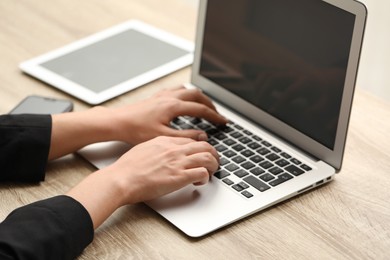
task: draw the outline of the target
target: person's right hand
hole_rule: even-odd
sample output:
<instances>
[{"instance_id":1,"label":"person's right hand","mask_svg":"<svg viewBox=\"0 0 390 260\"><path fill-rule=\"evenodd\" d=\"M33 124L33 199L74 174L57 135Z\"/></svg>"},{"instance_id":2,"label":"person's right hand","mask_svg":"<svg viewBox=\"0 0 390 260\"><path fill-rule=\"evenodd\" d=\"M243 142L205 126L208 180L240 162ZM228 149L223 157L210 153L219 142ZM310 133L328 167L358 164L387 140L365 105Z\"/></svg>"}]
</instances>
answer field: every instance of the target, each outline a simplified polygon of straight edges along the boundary
<instances>
[{"instance_id":1,"label":"person's right hand","mask_svg":"<svg viewBox=\"0 0 390 260\"><path fill-rule=\"evenodd\" d=\"M127 153L122 156L116 163L111 166L109 170L115 174L118 179L122 182L122 188L126 197L123 204L130 204L150 200L172 192L190 184L201 185L207 183L210 177L219 167L219 157L216 149L206 142L202 141L195 141L188 138L158 137L149 141L136 146Z\"/></svg>"},{"instance_id":2,"label":"person's right hand","mask_svg":"<svg viewBox=\"0 0 390 260\"><path fill-rule=\"evenodd\" d=\"M124 205L150 200L172 192L191 184L200 185L207 183L210 177L219 167L219 158L215 149L209 143L202 141L195 141L189 138L173 137L158 137L140 144L134 147L117 160L114 164L91 175L70 191L68 195L80 202L88 211L93 221L95 229L97 227L118 208Z\"/></svg>"}]
</instances>

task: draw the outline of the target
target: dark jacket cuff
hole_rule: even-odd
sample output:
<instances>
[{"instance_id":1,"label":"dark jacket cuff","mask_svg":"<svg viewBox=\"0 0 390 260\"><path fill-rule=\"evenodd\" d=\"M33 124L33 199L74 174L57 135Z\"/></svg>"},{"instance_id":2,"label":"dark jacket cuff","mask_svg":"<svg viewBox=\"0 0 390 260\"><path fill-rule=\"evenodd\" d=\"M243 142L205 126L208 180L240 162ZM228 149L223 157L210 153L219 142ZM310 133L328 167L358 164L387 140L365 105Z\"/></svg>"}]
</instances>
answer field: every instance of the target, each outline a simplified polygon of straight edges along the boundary
<instances>
[{"instance_id":1,"label":"dark jacket cuff","mask_svg":"<svg viewBox=\"0 0 390 260\"><path fill-rule=\"evenodd\" d=\"M10 214L0 225L0 250L2 254L16 257L18 259L75 259L93 239L94 232L93 228L93 224L89 214L86 210L79 202L68 196L58 196L52 198L36 202L17 209Z\"/></svg>"},{"instance_id":2,"label":"dark jacket cuff","mask_svg":"<svg viewBox=\"0 0 390 260\"><path fill-rule=\"evenodd\" d=\"M38 182L44 180L46 167L50 146L52 123L52 119L50 115L2 115L0 119L0 169L2 169L0 176L0 181Z\"/></svg>"}]
</instances>

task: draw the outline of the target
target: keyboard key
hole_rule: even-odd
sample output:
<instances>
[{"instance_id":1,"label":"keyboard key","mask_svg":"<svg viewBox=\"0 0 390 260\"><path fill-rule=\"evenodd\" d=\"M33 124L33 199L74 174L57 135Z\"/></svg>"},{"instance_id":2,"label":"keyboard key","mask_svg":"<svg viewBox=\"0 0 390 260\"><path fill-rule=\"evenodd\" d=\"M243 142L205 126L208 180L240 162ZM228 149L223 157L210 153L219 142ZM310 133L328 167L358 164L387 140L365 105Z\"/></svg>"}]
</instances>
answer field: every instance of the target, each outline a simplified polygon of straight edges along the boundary
<instances>
[{"instance_id":1,"label":"keyboard key","mask_svg":"<svg viewBox=\"0 0 390 260\"><path fill-rule=\"evenodd\" d=\"M242 155L248 158L249 157L253 156L254 154L255 153L249 150L245 150L241 152Z\"/></svg>"},{"instance_id":2,"label":"keyboard key","mask_svg":"<svg viewBox=\"0 0 390 260\"><path fill-rule=\"evenodd\" d=\"M235 190L240 192L240 191L244 190L240 185L236 184L232 186L233 190L234 188Z\"/></svg>"},{"instance_id":3,"label":"keyboard key","mask_svg":"<svg viewBox=\"0 0 390 260\"><path fill-rule=\"evenodd\" d=\"M293 157L290 161L297 165L301 164L301 161L298 160L294 158Z\"/></svg>"},{"instance_id":4,"label":"keyboard key","mask_svg":"<svg viewBox=\"0 0 390 260\"><path fill-rule=\"evenodd\" d=\"M251 169L250 172L255 175L257 176L265 172L264 170L258 167Z\"/></svg>"},{"instance_id":5,"label":"keyboard key","mask_svg":"<svg viewBox=\"0 0 390 260\"><path fill-rule=\"evenodd\" d=\"M268 183L272 186L276 186L288 180L293 178L292 176L286 173L285 173L281 175L277 178L277 179L270 182Z\"/></svg>"},{"instance_id":6,"label":"keyboard key","mask_svg":"<svg viewBox=\"0 0 390 260\"><path fill-rule=\"evenodd\" d=\"M219 132L216 128L213 128L206 130L206 134L207 133L209 137L214 135Z\"/></svg>"},{"instance_id":7,"label":"keyboard key","mask_svg":"<svg viewBox=\"0 0 390 260\"><path fill-rule=\"evenodd\" d=\"M262 141L262 138L258 137L260 136L254 135L253 134L252 138L257 141Z\"/></svg>"},{"instance_id":8,"label":"keyboard key","mask_svg":"<svg viewBox=\"0 0 390 260\"><path fill-rule=\"evenodd\" d=\"M244 146L240 144L237 144L232 147L235 151L241 151L246 148Z\"/></svg>"},{"instance_id":9,"label":"keyboard key","mask_svg":"<svg viewBox=\"0 0 390 260\"><path fill-rule=\"evenodd\" d=\"M237 155L234 151L228 150L224 152L223 155L229 158L234 156Z\"/></svg>"},{"instance_id":10,"label":"keyboard key","mask_svg":"<svg viewBox=\"0 0 390 260\"><path fill-rule=\"evenodd\" d=\"M220 160L220 164L221 166L225 165L229 163L229 160L223 157L221 157Z\"/></svg>"},{"instance_id":11,"label":"keyboard key","mask_svg":"<svg viewBox=\"0 0 390 260\"><path fill-rule=\"evenodd\" d=\"M184 130L190 129L193 129L194 127L186 123L182 124L181 123L180 128Z\"/></svg>"},{"instance_id":12,"label":"keyboard key","mask_svg":"<svg viewBox=\"0 0 390 260\"><path fill-rule=\"evenodd\" d=\"M278 160L275 164L276 164L281 167L284 167L290 163L288 161L284 159L282 159Z\"/></svg>"},{"instance_id":13,"label":"keyboard key","mask_svg":"<svg viewBox=\"0 0 390 260\"><path fill-rule=\"evenodd\" d=\"M237 139L243 136L241 133L237 132L233 132L232 134L231 132L231 136L236 139Z\"/></svg>"},{"instance_id":14,"label":"keyboard key","mask_svg":"<svg viewBox=\"0 0 390 260\"><path fill-rule=\"evenodd\" d=\"M232 160L238 164L239 164L245 161L245 158L239 155L235 157L232 159Z\"/></svg>"},{"instance_id":15,"label":"keyboard key","mask_svg":"<svg viewBox=\"0 0 390 260\"><path fill-rule=\"evenodd\" d=\"M225 169L226 169L231 172L232 172L238 169L239 167L233 163L230 164L226 166L225 165Z\"/></svg>"},{"instance_id":16,"label":"keyboard key","mask_svg":"<svg viewBox=\"0 0 390 260\"><path fill-rule=\"evenodd\" d=\"M299 168L294 165L290 165L286 167L285 170L289 172L295 176L298 176L304 173L304 171L303 170Z\"/></svg>"},{"instance_id":17,"label":"keyboard key","mask_svg":"<svg viewBox=\"0 0 390 260\"><path fill-rule=\"evenodd\" d=\"M221 169L214 173L214 176L218 178L218 179L222 179L230 175L231 174L226 171Z\"/></svg>"},{"instance_id":18,"label":"keyboard key","mask_svg":"<svg viewBox=\"0 0 390 260\"><path fill-rule=\"evenodd\" d=\"M241 193L241 194L247 198L249 198L253 197L253 194L245 190Z\"/></svg>"},{"instance_id":19,"label":"keyboard key","mask_svg":"<svg viewBox=\"0 0 390 260\"><path fill-rule=\"evenodd\" d=\"M249 144L248 147L254 150L255 150L261 147L261 145L255 142L253 142Z\"/></svg>"},{"instance_id":20,"label":"keyboard key","mask_svg":"<svg viewBox=\"0 0 390 260\"><path fill-rule=\"evenodd\" d=\"M262 192L263 192L269 189L270 187L266 184L260 180L255 177L251 175L250 175L246 177L245 176L244 181L245 181L252 186L258 190Z\"/></svg>"},{"instance_id":21,"label":"keyboard key","mask_svg":"<svg viewBox=\"0 0 390 260\"><path fill-rule=\"evenodd\" d=\"M240 169L236 171L235 170L234 174L239 177L241 178L249 174L248 172L242 169Z\"/></svg>"},{"instance_id":22,"label":"keyboard key","mask_svg":"<svg viewBox=\"0 0 390 260\"><path fill-rule=\"evenodd\" d=\"M270 149L269 151L268 149L264 147L259 149L258 148L257 152L262 155L266 155L266 154L270 153Z\"/></svg>"},{"instance_id":23,"label":"keyboard key","mask_svg":"<svg viewBox=\"0 0 390 260\"><path fill-rule=\"evenodd\" d=\"M243 126L242 128L241 126L237 124L233 124L234 128L238 129L239 130L243 130Z\"/></svg>"},{"instance_id":24,"label":"keyboard key","mask_svg":"<svg viewBox=\"0 0 390 260\"><path fill-rule=\"evenodd\" d=\"M277 153L280 153L282 151L280 149L274 146L275 147L273 147L270 149Z\"/></svg>"},{"instance_id":25,"label":"keyboard key","mask_svg":"<svg viewBox=\"0 0 390 260\"><path fill-rule=\"evenodd\" d=\"M196 125L202 122L203 121L199 118L195 117L190 119L189 118L189 122L190 122L195 125Z\"/></svg>"},{"instance_id":26,"label":"keyboard key","mask_svg":"<svg viewBox=\"0 0 390 260\"><path fill-rule=\"evenodd\" d=\"M258 155L254 155L256 156L250 157L250 160L254 162L254 163L258 163L264 160L264 158Z\"/></svg>"},{"instance_id":27,"label":"keyboard key","mask_svg":"<svg viewBox=\"0 0 390 260\"><path fill-rule=\"evenodd\" d=\"M270 169L269 168L269 172L275 175L277 175L281 173L282 172L284 171L278 167L274 166L276 167L274 167Z\"/></svg>"},{"instance_id":28,"label":"keyboard key","mask_svg":"<svg viewBox=\"0 0 390 260\"><path fill-rule=\"evenodd\" d=\"M254 167L255 165L252 163L248 161L240 165L243 167L243 168L248 170Z\"/></svg>"},{"instance_id":29,"label":"keyboard key","mask_svg":"<svg viewBox=\"0 0 390 260\"><path fill-rule=\"evenodd\" d=\"M219 133L214 134L214 137L219 140L223 140L227 138L227 136L223 133L219 132Z\"/></svg>"},{"instance_id":30,"label":"keyboard key","mask_svg":"<svg viewBox=\"0 0 390 260\"><path fill-rule=\"evenodd\" d=\"M302 164L300 167L306 171L309 171L313 169L305 164Z\"/></svg>"},{"instance_id":31,"label":"keyboard key","mask_svg":"<svg viewBox=\"0 0 390 260\"><path fill-rule=\"evenodd\" d=\"M210 124L204 123L200 123L196 125L197 127L203 130L206 130L210 128L212 129L209 130L214 129L216 128L212 128L212 127Z\"/></svg>"},{"instance_id":32,"label":"keyboard key","mask_svg":"<svg viewBox=\"0 0 390 260\"><path fill-rule=\"evenodd\" d=\"M247 130L243 130L242 132L247 135L249 136L253 135L253 133Z\"/></svg>"},{"instance_id":33,"label":"keyboard key","mask_svg":"<svg viewBox=\"0 0 390 260\"><path fill-rule=\"evenodd\" d=\"M229 146L231 146L237 143L233 140L229 138L230 139L226 139L222 142L225 144Z\"/></svg>"},{"instance_id":34,"label":"keyboard key","mask_svg":"<svg viewBox=\"0 0 390 260\"><path fill-rule=\"evenodd\" d=\"M181 119L179 118L175 118L173 121L174 124L179 125L186 123Z\"/></svg>"},{"instance_id":35,"label":"keyboard key","mask_svg":"<svg viewBox=\"0 0 390 260\"><path fill-rule=\"evenodd\" d=\"M227 133L229 133L235 130L231 127L229 126L223 126L218 128L220 128L220 131Z\"/></svg>"},{"instance_id":36,"label":"keyboard key","mask_svg":"<svg viewBox=\"0 0 390 260\"><path fill-rule=\"evenodd\" d=\"M239 185L244 189L246 189L250 187L249 185L244 182L241 182L237 184Z\"/></svg>"},{"instance_id":37,"label":"keyboard key","mask_svg":"<svg viewBox=\"0 0 390 260\"><path fill-rule=\"evenodd\" d=\"M267 169L273 166L273 164L268 161L265 161L259 164L262 168Z\"/></svg>"},{"instance_id":38,"label":"keyboard key","mask_svg":"<svg viewBox=\"0 0 390 260\"><path fill-rule=\"evenodd\" d=\"M213 138L209 138L208 141L208 143L212 145L213 146L217 145L218 143L218 141Z\"/></svg>"},{"instance_id":39,"label":"keyboard key","mask_svg":"<svg viewBox=\"0 0 390 260\"><path fill-rule=\"evenodd\" d=\"M270 181L271 180L275 179L276 178L272 175L268 173L261 175L259 178L266 182Z\"/></svg>"},{"instance_id":40,"label":"keyboard key","mask_svg":"<svg viewBox=\"0 0 390 260\"><path fill-rule=\"evenodd\" d=\"M272 146L272 144L264 140L263 142L262 140L262 143L263 145L268 147Z\"/></svg>"},{"instance_id":41,"label":"keyboard key","mask_svg":"<svg viewBox=\"0 0 390 260\"><path fill-rule=\"evenodd\" d=\"M280 156L282 156L287 159L290 159L292 157L290 155L284 152L280 154L282 155Z\"/></svg>"},{"instance_id":42,"label":"keyboard key","mask_svg":"<svg viewBox=\"0 0 390 260\"><path fill-rule=\"evenodd\" d=\"M277 178L284 179L286 181L291 179L294 177L290 175L291 174L285 173L281 175Z\"/></svg>"},{"instance_id":43,"label":"keyboard key","mask_svg":"<svg viewBox=\"0 0 390 260\"><path fill-rule=\"evenodd\" d=\"M230 185L234 184L234 182L228 178L226 178L222 180L225 184Z\"/></svg>"},{"instance_id":44,"label":"keyboard key","mask_svg":"<svg viewBox=\"0 0 390 260\"><path fill-rule=\"evenodd\" d=\"M221 144L220 144L216 146L215 145L215 149L219 152L222 152L227 150L228 148L225 146Z\"/></svg>"},{"instance_id":45,"label":"keyboard key","mask_svg":"<svg viewBox=\"0 0 390 260\"><path fill-rule=\"evenodd\" d=\"M244 136L238 139L241 143L246 144L252 141L251 140L251 139L247 137Z\"/></svg>"},{"instance_id":46,"label":"keyboard key","mask_svg":"<svg viewBox=\"0 0 390 260\"><path fill-rule=\"evenodd\" d=\"M273 153L270 154L265 157L271 161L274 161L280 158L279 156Z\"/></svg>"}]
</instances>

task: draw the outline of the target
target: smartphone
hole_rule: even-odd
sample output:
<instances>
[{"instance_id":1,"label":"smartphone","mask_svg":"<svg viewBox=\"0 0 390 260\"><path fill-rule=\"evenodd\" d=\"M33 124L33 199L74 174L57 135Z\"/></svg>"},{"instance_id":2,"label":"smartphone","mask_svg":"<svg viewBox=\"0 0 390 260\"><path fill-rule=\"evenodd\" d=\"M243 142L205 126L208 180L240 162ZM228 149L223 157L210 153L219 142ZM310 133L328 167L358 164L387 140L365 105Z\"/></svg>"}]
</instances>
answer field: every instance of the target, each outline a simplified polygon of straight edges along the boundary
<instances>
[{"instance_id":1,"label":"smartphone","mask_svg":"<svg viewBox=\"0 0 390 260\"><path fill-rule=\"evenodd\" d=\"M71 101L51 98L33 95L31 95L22 100L18 105L9 112L9 114L57 114L65 112L69 112L73 110L73 104Z\"/></svg>"}]
</instances>

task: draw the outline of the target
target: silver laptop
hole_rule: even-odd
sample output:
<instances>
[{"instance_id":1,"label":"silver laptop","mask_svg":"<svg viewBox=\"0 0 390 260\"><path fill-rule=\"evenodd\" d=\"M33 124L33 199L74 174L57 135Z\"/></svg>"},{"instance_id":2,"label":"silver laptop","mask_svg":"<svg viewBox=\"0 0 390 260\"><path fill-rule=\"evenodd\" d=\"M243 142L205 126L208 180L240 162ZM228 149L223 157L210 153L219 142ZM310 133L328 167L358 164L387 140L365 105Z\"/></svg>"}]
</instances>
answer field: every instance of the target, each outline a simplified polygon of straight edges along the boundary
<instances>
[{"instance_id":1,"label":"silver laptop","mask_svg":"<svg viewBox=\"0 0 390 260\"><path fill-rule=\"evenodd\" d=\"M192 237L199 237L296 195L331 181L341 167L366 18L366 9L362 4L353 0L272 0L200 0L195 55L190 86L199 88L216 102L219 112L232 121L225 127L214 126L203 119L184 117L176 118L171 125L178 129L197 128L205 130L210 136L210 141L221 154L221 167L206 186L187 186L178 191L146 203L183 232ZM102 158L101 154L87 147L80 153L101 169L113 159ZM106 146L119 144L101 144L100 150Z\"/></svg>"}]
</instances>

